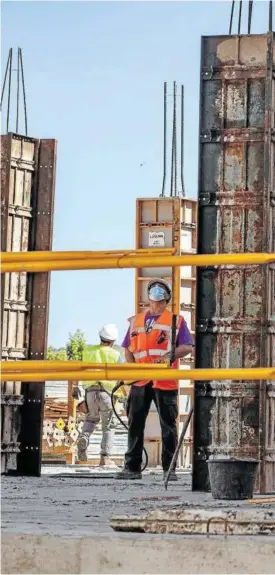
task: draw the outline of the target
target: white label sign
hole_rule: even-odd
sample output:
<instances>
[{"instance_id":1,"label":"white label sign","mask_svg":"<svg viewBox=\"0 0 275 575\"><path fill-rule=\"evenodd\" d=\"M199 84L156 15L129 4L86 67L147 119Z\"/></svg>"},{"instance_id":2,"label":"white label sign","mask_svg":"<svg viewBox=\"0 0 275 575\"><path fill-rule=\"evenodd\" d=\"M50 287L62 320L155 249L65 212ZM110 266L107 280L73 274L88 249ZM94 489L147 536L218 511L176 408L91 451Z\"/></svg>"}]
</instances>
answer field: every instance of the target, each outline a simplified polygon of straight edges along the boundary
<instances>
[{"instance_id":1,"label":"white label sign","mask_svg":"<svg viewBox=\"0 0 275 575\"><path fill-rule=\"evenodd\" d=\"M165 237L164 232L163 232L157 231L159 232L149 232L149 247L164 247L165 245Z\"/></svg>"}]
</instances>

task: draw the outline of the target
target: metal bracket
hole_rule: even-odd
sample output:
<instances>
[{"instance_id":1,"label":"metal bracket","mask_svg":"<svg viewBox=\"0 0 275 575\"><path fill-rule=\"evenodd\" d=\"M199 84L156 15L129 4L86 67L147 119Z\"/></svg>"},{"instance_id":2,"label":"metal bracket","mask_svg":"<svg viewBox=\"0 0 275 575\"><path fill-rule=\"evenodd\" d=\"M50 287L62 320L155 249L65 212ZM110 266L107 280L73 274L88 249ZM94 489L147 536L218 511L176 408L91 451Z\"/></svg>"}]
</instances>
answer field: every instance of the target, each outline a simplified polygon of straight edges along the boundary
<instances>
[{"instance_id":1,"label":"metal bracket","mask_svg":"<svg viewBox=\"0 0 275 575\"><path fill-rule=\"evenodd\" d=\"M216 192L203 192L199 194L198 202L199 201L199 206L212 205L212 206L216 205L217 197L217 196Z\"/></svg>"},{"instance_id":2,"label":"metal bracket","mask_svg":"<svg viewBox=\"0 0 275 575\"><path fill-rule=\"evenodd\" d=\"M198 319L196 326L196 331L199 333L208 333L206 332L213 333L214 326L216 325L214 321L208 318L206 319Z\"/></svg>"},{"instance_id":3,"label":"metal bracket","mask_svg":"<svg viewBox=\"0 0 275 575\"><path fill-rule=\"evenodd\" d=\"M213 76L217 69L212 66L209 67L207 67L203 68L202 73L202 79L204 80L208 80L212 79Z\"/></svg>"},{"instance_id":4,"label":"metal bracket","mask_svg":"<svg viewBox=\"0 0 275 575\"><path fill-rule=\"evenodd\" d=\"M220 138L220 132L216 129L212 128L209 130L202 130L200 134L200 142L203 143L209 143L213 141L218 141L218 138Z\"/></svg>"},{"instance_id":5,"label":"metal bracket","mask_svg":"<svg viewBox=\"0 0 275 575\"><path fill-rule=\"evenodd\" d=\"M196 305L192 303L188 304L182 303L180 305L180 310L182 311L187 310L191 310L195 309Z\"/></svg>"},{"instance_id":6,"label":"metal bracket","mask_svg":"<svg viewBox=\"0 0 275 575\"><path fill-rule=\"evenodd\" d=\"M24 396L22 395L14 395L2 394L1 397L1 405L10 406L22 406L24 403Z\"/></svg>"},{"instance_id":7,"label":"metal bracket","mask_svg":"<svg viewBox=\"0 0 275 575\"><path fill-rule=\"evenodd\" d=\"M21 449L20 448L21 444L18 442L2 442L1 445L1 452L4 453L20 453Z\"/></svg>"},{"instance_id":8,"label":"metal bracket","mask_svg":"<svg viewBox=\"0 0 275 575\"><path fill-rule=\"evenodd\" d=\"M194 223L188 223L182 222L181 224L181 228L182 230L187 229L196 229L196 224Z\"/></svg>"}]
</instances>

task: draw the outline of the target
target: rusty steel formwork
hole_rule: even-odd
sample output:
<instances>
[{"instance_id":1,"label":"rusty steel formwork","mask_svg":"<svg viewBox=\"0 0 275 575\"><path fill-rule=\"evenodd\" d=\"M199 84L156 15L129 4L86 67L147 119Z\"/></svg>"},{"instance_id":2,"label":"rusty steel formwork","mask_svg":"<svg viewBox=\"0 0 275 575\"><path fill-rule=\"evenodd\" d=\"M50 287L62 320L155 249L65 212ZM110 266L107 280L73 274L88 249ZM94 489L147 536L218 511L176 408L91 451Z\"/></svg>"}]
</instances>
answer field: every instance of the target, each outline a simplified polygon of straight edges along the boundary
<instances>
[{"instance_id":1,"label":"rusty steel formwork","mask_svg":"<svg viewBox=\"0 0 275 575\"><path fill-rule=\"evenodd\" d=\"M274 151L274 104L275 100L274 79L274 58L275 46L273 33L263 35L206 37L202 38L200 114L199 195L198 254L240 252L274 252L275 218ZM275 297L274 265L240 267L199 268L197 277L196 368L255 367L275 365ZM195 420L193 490L209 490L209 480L206 460L210 457L254 457L261 460L257 486L262 493L275 490L275 382L200 382L195 384Z\"/></svg>"},{"instance_id":2,"label":"rusty steel formwork","mask_svg":"<svg viewBox=\"0 0 275 575\"><path fill-rule=\"evenodd\" d=\"M51 250L52 243L53 208L55 184L56 140L39 140L15 134L9 134L1 137L1 235L2 251ZM1 287L1 335L3 360L44 359L47 341L50 275L46 273L33 274L19 273L11 273L4 276ZM44 396L44 384L13 382L7 382L2 386L1 401L1 473L16 472L25 475L39 475L41 462L42 423Z\"/></svg>"}]
</instances>

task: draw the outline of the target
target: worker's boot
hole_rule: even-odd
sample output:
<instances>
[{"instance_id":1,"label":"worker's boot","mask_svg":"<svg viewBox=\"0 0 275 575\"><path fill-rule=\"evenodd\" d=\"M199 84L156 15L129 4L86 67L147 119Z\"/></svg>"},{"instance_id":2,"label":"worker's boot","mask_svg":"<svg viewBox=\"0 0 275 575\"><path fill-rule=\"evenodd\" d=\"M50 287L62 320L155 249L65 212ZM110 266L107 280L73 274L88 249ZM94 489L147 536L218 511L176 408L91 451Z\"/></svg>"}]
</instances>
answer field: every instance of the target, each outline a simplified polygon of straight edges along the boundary
<instances>
[{"instance_id":1,"label":"worker's boot","mask_svg":"<svg viewBox=\"0 0 275 575\"><path fill-rule=\"evenodd\" d=\"M77 444L77 456L79 461L87 461L87 450L89 443L89 434L82 434L79 438Z\"/></svg>"},{"instance_id":2,"label":"worker's boot","mask_svg":"<svg viewBox=\"0 0 275 575\"><path fill-rule=\"evenodd\" d=\"M176 474L175 470L171 470L169 478L169 482L172 481L178 481L178 478ZM163 480L165 481L167 478L168 474L168 470L163 472Z\"/></svg>"},{"instance_id":3,"label":"worker's boot","mask_svg":"<svg viewBox=\"0 0 275 575\"><path fill-rule=\"evenodd\" d=\"M101 455L99 465L103 467L113 467L117 468L117 466L115 462L110 458L107 456Z\"/></svg>"},{"instance_id":4,"label":"worker's boot","mask_svg":"<svg viewBox=\"0 0 275 575\"><path fill-rule=\"evenodd\" d=\"M122 480L138 480L142 479L142 473L139 471L133 471L129 469L126 467L125 466L122 470L115 475L115 479Z\"/></svg>"}]
</instances>

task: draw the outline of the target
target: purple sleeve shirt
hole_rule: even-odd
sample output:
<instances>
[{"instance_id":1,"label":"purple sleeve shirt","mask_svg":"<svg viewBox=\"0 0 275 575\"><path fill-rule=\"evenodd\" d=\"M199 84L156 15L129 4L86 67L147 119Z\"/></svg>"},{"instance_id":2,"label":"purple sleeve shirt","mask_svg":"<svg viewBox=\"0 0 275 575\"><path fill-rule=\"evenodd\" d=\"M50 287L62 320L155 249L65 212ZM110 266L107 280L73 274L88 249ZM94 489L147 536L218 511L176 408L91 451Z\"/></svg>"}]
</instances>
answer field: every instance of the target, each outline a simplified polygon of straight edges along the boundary
<instances>
[{"instance_id":1,"label":"purple sleeve shirt","mask_svg":"<svg viewBox=\"0 0 275 575\"><path fill-rule=\"evenodd\" d=\"M193 339L188 328L186 323L185 320L183 320L180 327L177 339L176 346L178 347L182 345L193 345ZM128 330L126 334L122 343L122 347L125 348L129 348L130 344L130 328L128 328ZM149 328L151 323L155 321L158 316L152 316L149 314L147 314L145 322L147 330Z\"/></svg>"}]
</instances>

